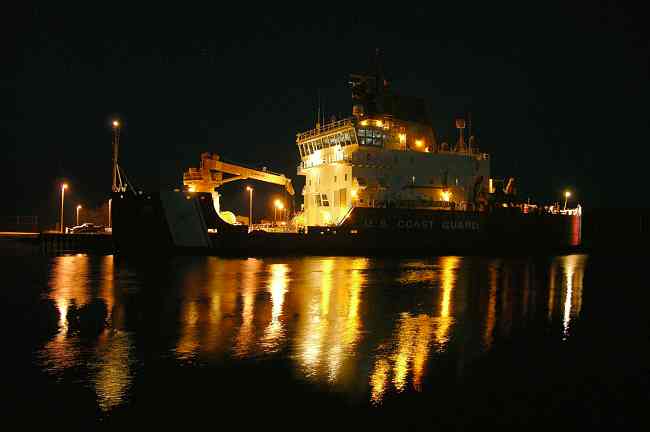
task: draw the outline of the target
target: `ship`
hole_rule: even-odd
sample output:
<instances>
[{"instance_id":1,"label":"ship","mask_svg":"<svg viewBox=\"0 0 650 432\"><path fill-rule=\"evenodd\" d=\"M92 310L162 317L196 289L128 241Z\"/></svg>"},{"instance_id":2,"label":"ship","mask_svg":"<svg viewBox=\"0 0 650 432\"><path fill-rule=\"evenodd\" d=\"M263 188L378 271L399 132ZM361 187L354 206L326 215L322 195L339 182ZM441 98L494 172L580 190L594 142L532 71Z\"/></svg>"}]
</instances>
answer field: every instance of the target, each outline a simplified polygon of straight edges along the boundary
<instances>
[{"instance_id":1,"label":"ship","mask_svg":"<svg viewBox=\"0 0 650 432\"><path fill-rule=\"evenodd\" d=\"M263 169L224 161L215 153L203 152L199 167L184 171L182 189L145 193L130 187L117 162L117 144L114 139L112 211L112 232L117 253L144 255L154 252L255 255L307 253L314 254L467 254L560 252L577 250L581 244L582 209L580 205L571 208L555 203L546 205L519 198L514 177L492 178L490 168L490 155L482 150L472 132L471 118L455 118L457 136L452 144L440 140L432 125L427 102L422 98L399 95L394 91L380 68L376 67L372 73L350 75L352 107L350 117L325 121L319 111L314 128L296 134L296 148L299 159L296 174L305 178L300 208L280 223L254 225L252 218L239 217L221 209L219 189L225 182L252 179L282 186L289 195L294 195L293 183L288 176Z\"/></svg>"}]
</instances>

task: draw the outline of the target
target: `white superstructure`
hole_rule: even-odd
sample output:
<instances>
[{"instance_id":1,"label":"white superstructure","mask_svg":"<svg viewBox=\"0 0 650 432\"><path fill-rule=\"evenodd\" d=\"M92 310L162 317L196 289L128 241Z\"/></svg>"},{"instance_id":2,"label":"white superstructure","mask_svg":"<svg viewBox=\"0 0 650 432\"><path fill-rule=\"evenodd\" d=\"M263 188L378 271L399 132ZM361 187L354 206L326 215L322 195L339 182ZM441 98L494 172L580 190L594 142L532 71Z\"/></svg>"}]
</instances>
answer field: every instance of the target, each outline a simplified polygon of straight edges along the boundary
<instances>
[{"instance_id":1,"label":"white superstructure","mask_svg":"<svg viewBox=\"0 0 650 432\"><path fill-rule=\"evenodd\" d=\"M406 115L400 116L397 109L377 109L376 100L391 102L393 107L403 102L396 96L388 95L386 90L371 93L365 87L362 92L353 93L353 99L358 100L350 118L321 125L317 124L315 129L296 135L301 161L297 173L306 177L303 193L305 226L336 225L347 215L352 207L397 207L470 210L478 208L489 188L490 168L488 154L479 152L472 136L466 144L463 135L465 125L463 120L455 122L460 134L457 144L437 143L433 129L419 118L417 122L404 119ZM365 85L376 77L352 76L364 80ZM374 110L366 109L369 104Z\"/></svg>"}]
</instances>

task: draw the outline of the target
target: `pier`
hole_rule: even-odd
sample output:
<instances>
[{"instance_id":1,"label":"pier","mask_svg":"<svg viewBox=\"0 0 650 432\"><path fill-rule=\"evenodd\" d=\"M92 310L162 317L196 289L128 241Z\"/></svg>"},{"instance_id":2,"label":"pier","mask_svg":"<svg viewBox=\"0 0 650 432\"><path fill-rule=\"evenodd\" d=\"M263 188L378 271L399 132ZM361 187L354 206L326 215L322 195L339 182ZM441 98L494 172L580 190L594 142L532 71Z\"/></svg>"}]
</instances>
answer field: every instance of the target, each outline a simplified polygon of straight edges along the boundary
<instances>
[{"instance_id":1,"label":"pier","mask_svg":"<svg viewBox=\"0 0 650 432\"><path fill-rule=\"evenodd\" d=\"M111 233L89 233L67 234L55 232L0 232L0 241L3 245L2 249L8 250L11 249L17 252L26 251L40 251L44 253L87 252L103 254L113 252L113 242Z\"/></svg>"},{"instance_id":2,"label":"pier","mask_svg":"<svg viewBox=\"0 0 650 432\"><path fill-rule=\"evenodd\" d=\"M43 252L57 252L76 251L100 253L113 253L113 245L112 234L108 233L87 233L67 234L52 232L39 233L39 240L40 246Z\"/></svg>"}]
</instances>

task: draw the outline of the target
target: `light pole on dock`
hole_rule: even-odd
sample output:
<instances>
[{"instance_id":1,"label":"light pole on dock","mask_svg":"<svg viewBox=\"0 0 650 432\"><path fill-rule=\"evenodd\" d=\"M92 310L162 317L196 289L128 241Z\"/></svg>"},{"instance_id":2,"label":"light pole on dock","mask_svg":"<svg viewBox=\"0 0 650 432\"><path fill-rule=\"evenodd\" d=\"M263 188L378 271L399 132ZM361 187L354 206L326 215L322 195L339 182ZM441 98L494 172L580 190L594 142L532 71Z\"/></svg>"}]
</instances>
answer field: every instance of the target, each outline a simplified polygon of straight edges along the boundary
<instances>
[{"instance_id":1,"label":"light pole on dock","mask_svg":"<svg viewBox=\"0 0 650 432\"><path fill-rule=\"evenodd\" d=\"M113 165L112 170L112 191L117 192L122 191L122 183L120 174L119 170L118 159L119 144L120 134L120 122L117 120L112 120L112 161Z\"/></svg>"},{"instance_id":2,"label":"light pole on dock","mask_svg":"<svg viewBox=\"0 0 650 432\"><path fill-rule=\"evenodd\" d=\"M68 185L64 182L61 186L61 198L60 219L60 233L64 233L64 201L65 189L67 189Z\"/></svg>"},{"instance_id":3,"label":"light pole on dock","mask_svg":"<svg viewBox=\"0 0 650 432\"><path fill-rule=\"evenodd\" d=\"M246 189L249 193L249 231L252 226L253 222L252 215L252 200L253 188L249 186L247 186Z\"/></svg>"},{"instance_id":4,"label":"light pole on dock","mask_svg":"<svg viewBox=\"0 0 650 432\"><path fill-rule=\"evenodd\" d=\"M80 225L79 224L79 213L82 208L82 206L81 205L77 205L76 210L76 226Z\"/></svg>"},{"instance_id":5,"label":"light pole on dock","mask_svg":"<svg viewBox=\"0 0 650 432\"><path fill-rule=\"evenodd\" d=\"M568 198L571 196L571 192L569 191L565 191L565 193L564 210L566 210L567 202Z\"/></svg>"},{"instance_id":6,"label":"light pole on dock","mask_svg":"<svg viewBox=\"0 0 650 432\"><path fill-rule=\"evenodd\" d=\"M284 206L282 202L278 199L276 199L274 203L274 221L277 226L277 210L283 210L284 208Z\"/></svg>"}]
</instances>

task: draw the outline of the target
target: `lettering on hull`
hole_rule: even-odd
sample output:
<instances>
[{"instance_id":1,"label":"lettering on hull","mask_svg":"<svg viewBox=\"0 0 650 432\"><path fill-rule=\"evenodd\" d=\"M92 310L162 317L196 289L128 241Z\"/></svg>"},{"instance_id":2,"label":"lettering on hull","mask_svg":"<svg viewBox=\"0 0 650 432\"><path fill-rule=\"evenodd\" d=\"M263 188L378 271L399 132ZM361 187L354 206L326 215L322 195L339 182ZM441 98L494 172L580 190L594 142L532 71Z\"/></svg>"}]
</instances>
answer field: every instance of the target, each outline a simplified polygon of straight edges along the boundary
<instances>
[{"instance_id":1,"label":"lettering on hull","mask_svg":"<svg viewBox=\"0 0 650 432\"><path fill-rule=\"evenodd\" d=\"M380 228L385 229L392 228L396 228L400 230L434 230L457 231L480 231L480 225L479 221L466 219L460 220L453 220L399 219L390 223L385 219L364 219L360 225L366 228Z\"/></svg>"}]
</instances>

